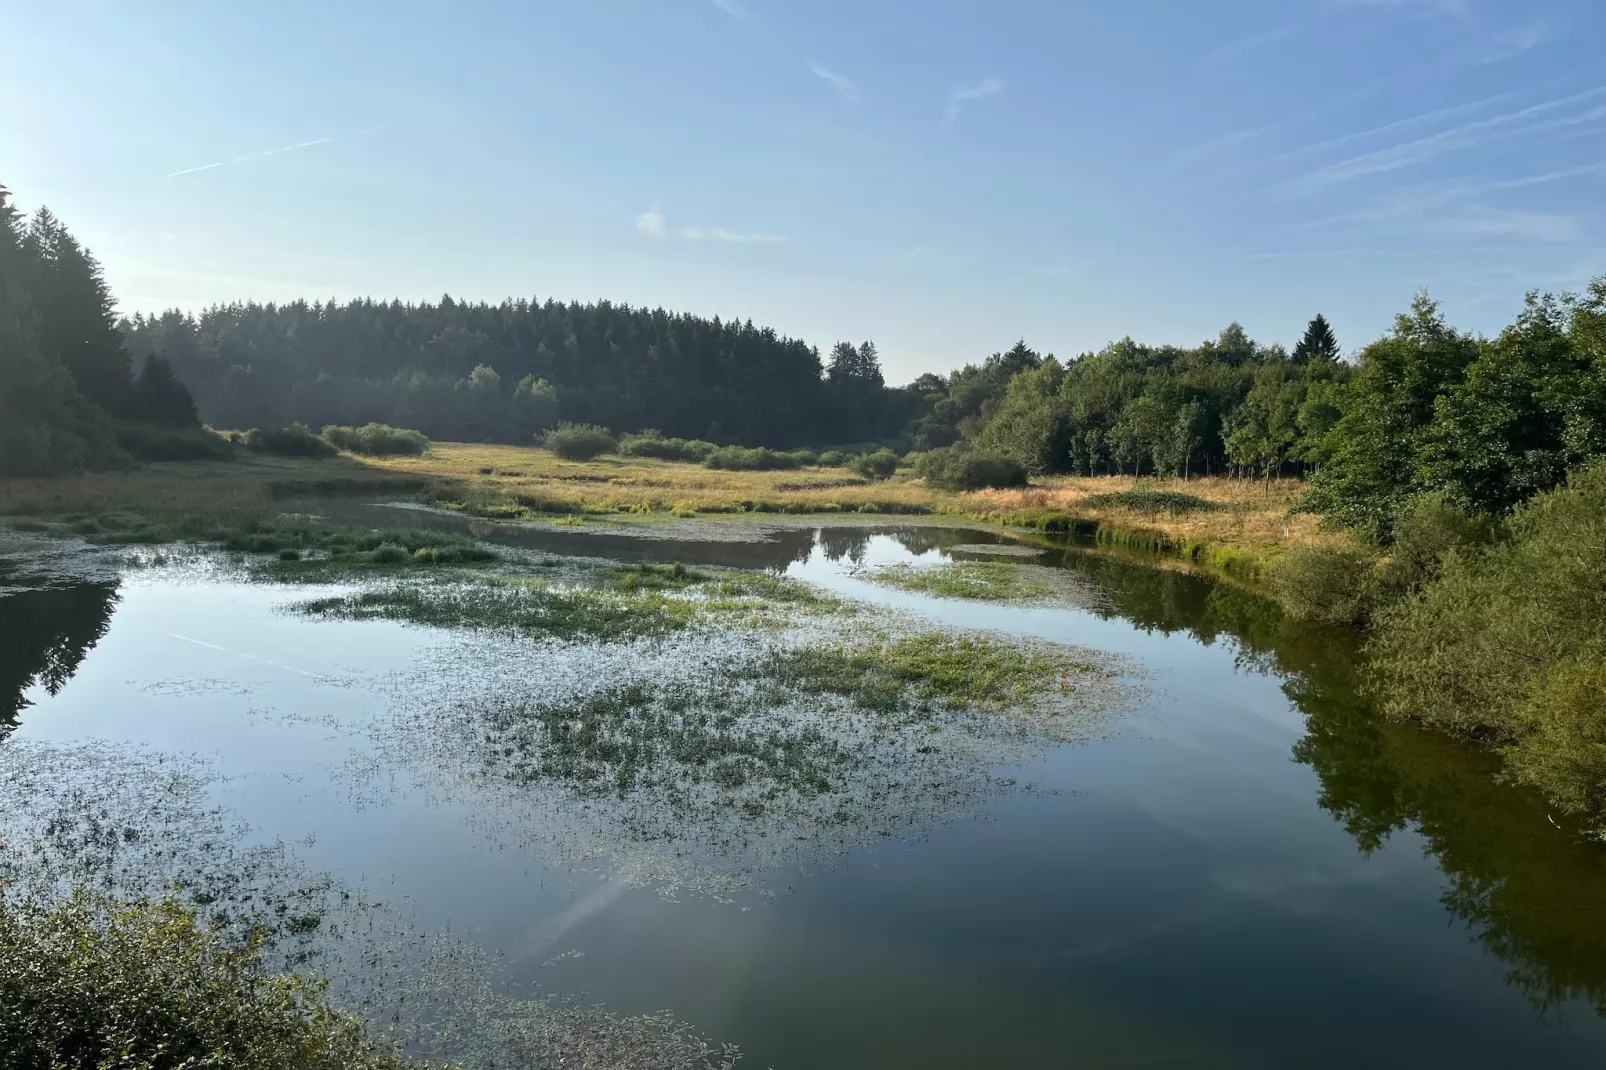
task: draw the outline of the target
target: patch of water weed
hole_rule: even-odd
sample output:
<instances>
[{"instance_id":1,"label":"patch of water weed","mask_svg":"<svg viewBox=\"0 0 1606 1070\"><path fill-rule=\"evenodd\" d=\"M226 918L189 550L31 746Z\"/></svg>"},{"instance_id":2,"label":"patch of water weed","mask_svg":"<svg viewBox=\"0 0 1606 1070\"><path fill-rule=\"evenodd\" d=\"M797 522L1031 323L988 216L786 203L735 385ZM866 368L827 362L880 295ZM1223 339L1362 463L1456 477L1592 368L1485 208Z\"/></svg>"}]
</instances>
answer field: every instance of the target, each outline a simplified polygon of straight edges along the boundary
<instances>
[{"instance_id":1,"label":"patch of water weed","mask_svg":"<svg viewBox=\"0 0 1606 1070\"><path fill-rule=\"evenodd\" d=\"M515 984L502 958L450 932L421 932L408 916L325 874L312 872L284 843L251 844L247 825L208 800L217 776L199 759L101 744L57 745L14 741L0 750L0 885L9 900L51 903L79 889L126 903L173 901L228 944L259 940L266 970L327 977L330 1005L367 1021L375 1037L420 1057L451 1060L466 1069L544 1066L605 1066L622 1070L729 1070L740 1056L735 1047L713 1045L671 1014L625 1015L527 983Z\"/></svg>"},{"instance_id":2,"label":"patch of water weed","mask_svg":"<svg viewBox=\"0 0 1606 1070\"><path fill-rule=\"evenodd\" d=\"M942 597L989 601L1022 601L1043 600L1053 596L1053 588L1028 576L1021 567L1003 562L952 562L940 565L920 567L908 564L895 564L875 570L869 575L875 582L905 590Z\"/></svg>"},{"instance_id":3,"label":"patch of water weed","mask_svg":"<svg viewBox=\"0 0 1606 1070\"><path fill-rule=\"evenodd\" d=\"M298 603L292 609L303 614L339 620L392 620L437 627L511 632L533 637L606 642L663 635L689 626L697 615L692 602L654 592L626 594L581 587L559 587L536 580L500 579L478 583L472 580L426 584L402 584Z\"/></svg>"},{"instance_id":4,"label":"patch of water weed","mask_svg":"<svg viewBox=\"0 0 1606 1070\"><path fill-rule=\"evenodd\" d=\"M876 713L919 715L938 707L950 710L1019 710L1031 712L1052 710L1074 695L1080 681L1108 681L1113 675L1110 665L1089 651L1073 653L1067 648L944 632L931 632L898 637L884 636L854 645L805 646L774 653L763 666L767 676L802 693L838 695Z\"/></svg>"},{"instance_id":5,"label":"patch of water weed","mask_svg":"<svg viewBox=\"0 0 1606 1070\"><path fill-rule=\"evenodd\" d=\"M989 796L1022 788L997 782L994 769L1029 757L1051 741L1087 738L1128 693L1116 680L1117 667L1087 653L976 637L916 634L832 647L816 642L817 629L804 627L774 634L702 629L654 642L539 650L476 642L441 650L393 683L394 715L375 727L377 766L358 771L365 781L387 781L382 764L394 762L459 802L486 835L503 844L511 837L545 859L584 865L602 857L628 880L674 895L683 888L729 900L788 866L810 869L886 837L920 838L935 827L974 814Z\"/></svg>"}]
</instances>

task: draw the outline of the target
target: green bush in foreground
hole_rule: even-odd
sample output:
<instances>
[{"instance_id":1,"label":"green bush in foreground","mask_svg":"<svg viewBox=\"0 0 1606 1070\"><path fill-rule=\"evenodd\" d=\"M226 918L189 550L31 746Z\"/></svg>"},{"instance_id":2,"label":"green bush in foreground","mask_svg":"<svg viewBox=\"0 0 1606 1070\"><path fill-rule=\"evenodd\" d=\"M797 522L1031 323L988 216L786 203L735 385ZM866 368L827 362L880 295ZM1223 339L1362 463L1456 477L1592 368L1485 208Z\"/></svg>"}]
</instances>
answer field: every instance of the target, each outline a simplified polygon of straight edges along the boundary
<instances>
[{"instance_id":1,"label":"green bush in foreground","mask_svg":"<svg viewBox=\"0 0 1606 1070\"><path fill-rule=\"evenodd\" d=\"M1140 487L1123 491L1090 495L1084 501L1088 506L1101 508L1116 507L1151 513L1185 514L1195 512L1206 512L1218 510L1221 506L1217 503L1186 492L1146 489Z\"/></svg>"},{"instance_id":2,"label":"green bush in foreground","mask_svg":"<svg viewBox=\"0 0 1606 1070\"><path fill-rule=\"evenodd\" d=\"M716 444L698 439L665 438L657 430L645 430L640 433L621 435L618 452L623 456L656 458L666 460L700 463L719 448Z\"/></svg>"},{"instance_id":3,"label":"green bush in foreground","mask_svg":"<svg viewBox=\"0 0 1606 1070\"><path fill-rule=\"evenodd\" d=\"M854 460L853 470L858 474L868 479L883 480L891 477L896 471L899 461L898 455L889 449L884 448Z\"/></svg>"},{"instance_id":4,"label":"green bush in foreground","mask_svg":"<svg viewBox=\"0 0 1606 1070\"><path fill-rule=\"evenodd\" d=\"M590 460L605 453L615 452L619 447L619 443L608 429L593 425L563 423L545 433L542 437L542 444L558 456L566 460L579 461Z\"/></svg>"},{"instance_id":5,"label":"green bush in foreground","mask_svg":"<svg viewBox=\"0 0 1606 1070\"><path fill-rule=\"evenodd\" d=\"M172 899L124 903L81 890L54 904L0 900L0 1064L8 1068L217 1068L221 1070L391 1070L410 1065L369 1039L361 1023L330 1010L322 983L297 976L274 974L264 966L259 939L235 944L206 929L193 913Z\"/></svg>"},{"instance_id":6,"label":"green bush in foreground","mask_svg":"<svg viewBox=\"0 0 1606 1070\"><path fill-rule=\"evenodd\" d=\"M1447 551L1436 577L1415 594L1377 616L1370 671L1381 708L1390 715L1413 719L1458 736L1489 741L1503 752L1509 777L1540 789L1558 808L1601 825L1606 822L1606 592L1606 463L1573 474L1567 486L1541 495L1512 516L1509 538L1486 547Z\"/></svg>"},{"instance_id":7,"label":"green bush in foreground","mask_svg":"<svg viewBox=\"0 0 1606 1070\"><path fill-rule=\"evenodd\" d=\"M804 451L780 452L765 448L723 447L710 454L703 462L706 467L724 470L779 470L796 469L808 463L803 455ZM807 454L810 459L814 454Z\"/></svg>"},{"instance_id":8,"label":"green bush in foreground","mask_svg":"<svg viewBox=\"0 0 1606 1070\"><path fill-rule=\"evenodd\" d=\"M282 429L266 429L254 428L246 432L239 440L247 449L289 457L326 457L337 453L335 447L310 431L304 424L296 423Z\"/></svg>"},{"instance_id":9,"label":"green bush in foreground","mask_svg":"<svg viewBox=\"0 0 1606 1070\"><path fill-rule=\"evenodd\" d=\"M398 428L378 423L369 423L360 427L334 425L323 427L322 437L338 449L371 456L420 456L428 450L430 443L428 438L416 430Z\"/></svg>"},{"instance_id":10,"label":"green bush in foreground","mask_svg":"<svg viewBox=\"0 0 1606 1070\"><path fill-rule=\"evenodd\" d=\"M975 490L994 487L1015 487L1027 485L1027 472L1020 463L996 454L945 447L921 453L915 461L915 474L931 485L953 491Z\"/></svg>"}]
</instances>

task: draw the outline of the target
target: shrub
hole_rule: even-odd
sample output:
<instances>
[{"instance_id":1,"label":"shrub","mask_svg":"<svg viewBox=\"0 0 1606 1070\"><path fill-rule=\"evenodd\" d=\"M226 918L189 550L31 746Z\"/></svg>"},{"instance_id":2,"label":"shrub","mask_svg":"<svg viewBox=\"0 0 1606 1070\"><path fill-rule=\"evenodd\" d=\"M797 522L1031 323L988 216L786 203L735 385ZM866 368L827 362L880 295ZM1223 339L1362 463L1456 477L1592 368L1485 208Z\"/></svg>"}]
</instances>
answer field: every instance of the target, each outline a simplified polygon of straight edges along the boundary
<instances>
[{"instance_id":1,"label":"shrub","mask_svg":"<svg viewBox=\"0 0 1606 1070\"><path fill-rule=\"evenodd\" d=\"M1129 490L1091 495L1084 500L1086 505L1097 508L1120 507L1145 512L1183 514L1193 512L1205 512L1218 510L1221 506L1217 503L1186 492L1137 488Z\"/></svg>"},{"instance_id":2,"label":"shrub","mask_svg":"<svg viewBox=\"0 0 1606 1070\"><path fill-rule=\"evenodd\" d=\"M244 434L242 441L246 448L256 451L291 457L323 457L335 454L337 450L327 442L312 433L303 423L293 423L288 427L276 430L252 429Z\"/></svg>"},{"instance_id":3,"label":"shrub","mask_svg":"<svg viewBox=\"0 0 1606 1070\"><path fill-rule=\"evenodd\" d=\"M777 452L766 448L747 448L731 446L718 448L703 461L704 465L711 468L725 470L786 470L801 467L802 463L795 454Z\"/></svg>"},{"instance_id":4,"label":"shrub","mask_svg":"<svg viewBox=\"0 0 1606 1070\"><path fill-rule=\"evenodd\" d=\"M608 429L596 425L561 423L557 427L545 432L541 439L543 445L562 459L579 461L588 460L619 449L619 443Z\"/></svg>"},{"instance_id":5,"label":"shrub","mask_svg":"<svg viewBox=\"0 0 1606 1070\"><path fill-rule=\"evenodd\" d=\"M331 1011L322 983L290 975L273 975L263 962L260 938L234 943L204 927L195 914L172 899L123 903L81 889L53 905L7 898L8 890L0 889L0 1059L7 1067L226 1067L232 1070L274 1070L317 1067L321 1070L395 1070L407 1064L369 1040L360 1023Z\"/></svg>"},{"instance_id":6,"label":"shrub","mask_svg":"<svg viewBox=\"0 0 1606 1070\"><path fill-rule=\"evenodd\" d=\"M636 434L626 434L620 438L618 452L624 456L652 457L660 459L701 463L719 448L713 443L698 439L665 438L658 431L646 430Z\"/></svg>"},{"instance_id":7,"label":"shrub","mask_svg":"<svg viewBox=\"0 0 1606 1070\"><path fill-rule=\"evenodd\" d=\"M788 451L788 455L795 458L800 466L809 467L817 466L819 462L818 454L812 450L804 448Z\"/></svg>"},{"instance_id":8,"label":"shrub","mask_svg":"<svg viewBox=\"0 0 1606 1070\"><path fill-rule=\"evenodd\" d=\"M1295 618L1325 623L1360 626L1366 623L1378 607L1377 556L1358 550L1304 547L1295 547L1278 559L1268 572L1267 581L1286 611Z\"/></svg>"},{"instance_id":9,"label":"shrub","mask_svg":"<svg viewBox=\"0 0 1606 1070\"><path fill-rule=\"evenodd\" d=\"M116 436L118 445L135 459L147 461L212 460L226 461L234 459L235 453L233 443L223 436L201 427L173 427L124 421L116 424Z\"/></svg>"},{"instance_id":10,"label":"shrub","mask_svg":"<svg viewBox=\"0 0 1606 1070\"><path fill-rule=\"evenodd\" d=\"M832 449L821 452L818 456L818 461L819 465L827 467L837 467L843 465L845 458L841 451Z\"/></svg>"},{"instance_id":11,"label":"shrub","mask_svg":"<svg viewBox=\"0 0 1606 1070\"><path fill-rule=\"evenodd\" d=\"M430 443L428 438L416 430L398 428L383 424L371 422L361 427L335 425L325 426L321 437L339 449L370 456L421 455L428 450Z\"/></svg>"},{"instance_id":12,"label":"shrub","mask_svg":"<svg viewBox=\"0 0 1606 1070\"><path fill-rule=\"evenodd\" d=\"M919 456L915 474L931 485L954 491L974 490L992 487L1015 487L1027 485L1027 472L1020 463L1000 455L945 447L927 451Z\"/></svg>"},{"instance_id":13,"label":"shrub","mask_svg":"<svg viewBox=\"0 0 1606 1070\"><path fill-rule=\"evenodd\" d=\"M1451 546L1439 560L1435 576L1416 593L1379 614L1371 647L1369 678L1380 708L1391 716L1414 719L1456 735L1488 741L1502 748L1511 778L1541 789L1557 807L1600 822L1606 814L1606 761L1601 757L1606 721L1601 695L1606 659L1606 553L1606 462L1573 474L1567 486L1540 495L1511 517L1508 537L1489 546Z\"/></svg>"},{"instance_id":14,"label":"shrub","mask_svg":"<svg viewBox=\"0 0 1606 1070\"><path fill-rule=\"evenodd\" d=\"M888 449L881 449L857 459L853 465L853 471L868 479L881 480L889 478L896 471L899 461L897 454Z\"/></svg>"}]
</instances>

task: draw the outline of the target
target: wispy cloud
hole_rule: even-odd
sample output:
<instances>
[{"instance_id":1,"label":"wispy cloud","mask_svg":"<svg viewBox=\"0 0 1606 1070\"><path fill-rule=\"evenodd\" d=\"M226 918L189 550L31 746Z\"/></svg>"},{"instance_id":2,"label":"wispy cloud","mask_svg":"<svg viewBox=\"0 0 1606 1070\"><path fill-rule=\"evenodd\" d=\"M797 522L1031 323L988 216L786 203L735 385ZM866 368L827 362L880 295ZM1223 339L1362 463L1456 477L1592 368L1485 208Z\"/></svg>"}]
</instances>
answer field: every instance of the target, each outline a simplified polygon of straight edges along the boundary
<instances>
[{"instance_id":1,"label":"wispy cloud","mask_svg":"<svg viewBox=\"0 0 1606 1070\"><path fill-rule=\"evenodd\" d=\"M667 217L661 208L656 206L637 215L635 222L637 232L643 237L654 240L661 240L672 237L693 241L712 241L732 243L778 243L787 241L786 235L767 232L734 231L720 226L684 226L671 230Z\"/></svg>"},{"instance_id":2,"label":"wispy cloud","mask_svg":"<svg viewBox=\"0 0 1606 1070\"><path fill-rule=\"evenodd\" d=\"M735 232L716 226L707 228L693 227L682 228L679 232L680 236L689 240L710 240L734 243L778 243L787 241L786 235L766 232Z\"/></svg>"},{"instance_id":3,"label":"wispy cloud","mask_svg":"<svg viewBox=\"0 0 1606 1070\"><path fill-rule=\"evenodd\" d=\"M666 219L664 213L659 209L655 207L639 214L636 218L635 225L638 233L645 237L653 239L663 239L667 234Z\"/></svg>"},{"instance_id":4,"label":"wispy cloud","mask_svg":"<svg viewBox=\"0 0 1606 1070\"><path fill-rule=\"evenodd\" d=\"M1003 81L996 77L988 77L973 85L957 88L950 95L943 123L944 129L957 120L966 103L998 95L1004 92L1005 87Z\"/></svg>"},{"instance_id":5,"label":"wispy cloud","mask_svg":"<svg viewBox=\"0 0 1606 1070\"><path fill-rule=\"evenodd\" d=\"M844 100L855 105L863 103L863 96L857 85L847 77L835 71L811 62L809 68L813 74L824 81Z\"/></svg>"},{"instance_id":6,"label":"wispy cloud","mask_svg":"<svg viewBox=\"0 0 1606 1070\"><path fill-rule=\"evenodd\" d=\"M1606 117L1606 107L1599 106L1569 115L1554 114L1606 95L1606 85L1578 93L1534 104L1517 110L1470 122L1423 137L1345 159L1310 171L1263 192L1282 192L1297 196L1310 195L1332 186L1365 177L1399 170L1427 162L1443 154L1478 146L1489 140L1524 135L1594 123Z\"/></svg>"},{"instance_id":7,"label":"wispy cloud","mask_svg":"<svg viewBox=\"0 0 1606 1070\"><path fill-rule=\"evenodd\" d=\"M1481 209L1473 213L1441 220L1434 228L1445 233L1484 236L1514 237L1549 243L1570 243L1582 235L1582 221L1576 216L1560 213L1518 210Z\"/></svg>"},{"instance_id":8,"label":"wispy cloud","mask_svg":"<svg viewBox=\"0 0 1606 1070\"><path fill-rule=\"evenodd\" d=\"M744 4L738 0L709 0L713 5L734 18L743 19L747 18L749 13Z\"/></svg>"},{"instance_id":9,"label":"wispy cloud","mask_svg":"<svg viewBox=\"0 0 1606 1070\"><path fill-rule=\"evenodd\" d=\"M1258 50L1299 35L1310 29L1311 22L1301 22L1272 28L1227 43L1210 50L1200 60L1200 68L1207 71L1216 70Z\"/></svg>"},{"instance_id":10,"label":"wispy cloud","mask_svg":"<svg viewBox=\"0 0 1606 1070\"><path fill-rule=\"evenodd\" d=\"M273 149L174 171L164 175L163 178L172 178L253 161L341 141L348 141L367 136L387 128L389 123L349 135L327 137L286 145Z\"/></svg>"}]
</instances>

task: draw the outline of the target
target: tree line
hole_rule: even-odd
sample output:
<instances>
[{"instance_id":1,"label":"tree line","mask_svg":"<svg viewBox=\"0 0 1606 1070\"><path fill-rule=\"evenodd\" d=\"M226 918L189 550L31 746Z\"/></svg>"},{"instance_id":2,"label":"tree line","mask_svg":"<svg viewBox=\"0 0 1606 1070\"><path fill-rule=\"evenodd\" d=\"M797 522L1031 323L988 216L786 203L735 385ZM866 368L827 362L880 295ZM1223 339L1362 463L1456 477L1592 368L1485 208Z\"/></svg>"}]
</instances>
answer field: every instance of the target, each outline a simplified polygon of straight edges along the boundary
<instances>
[{"instance_id":1,"label":"tree line","mask_svg":"<svg viewBox=\"0 0 1606 1070\"><path fill-rule=\"evenodd\" d=\"M222 305L191 315L176 311L131 317L122 324L128 348L137 356L165 354L193 390L207 423L224 428L382 424L415 428L434 439L523 443L559 423L598 425L618 432L654 428L669 437L778 448L894 438L909 415L898 406L905 395L886 389L874 343L841 343L823 360L817 348L753 324L615 304L523 300L473 304L447 297L417 305L369 300Z\"/></svg>"}]
</instances>

